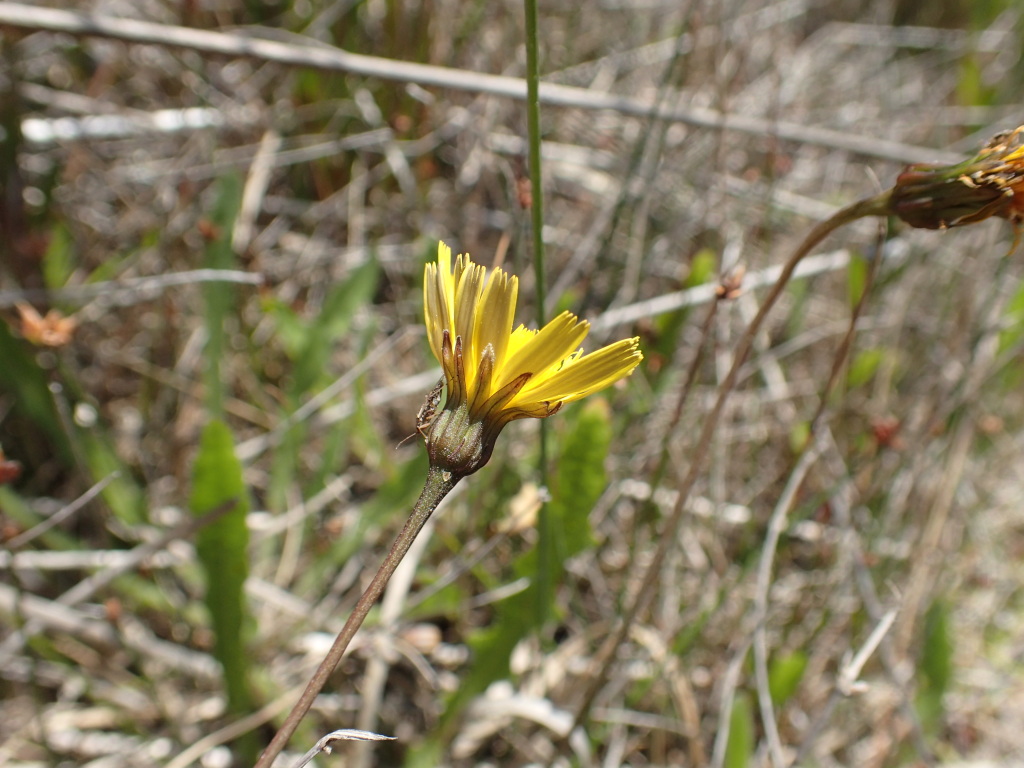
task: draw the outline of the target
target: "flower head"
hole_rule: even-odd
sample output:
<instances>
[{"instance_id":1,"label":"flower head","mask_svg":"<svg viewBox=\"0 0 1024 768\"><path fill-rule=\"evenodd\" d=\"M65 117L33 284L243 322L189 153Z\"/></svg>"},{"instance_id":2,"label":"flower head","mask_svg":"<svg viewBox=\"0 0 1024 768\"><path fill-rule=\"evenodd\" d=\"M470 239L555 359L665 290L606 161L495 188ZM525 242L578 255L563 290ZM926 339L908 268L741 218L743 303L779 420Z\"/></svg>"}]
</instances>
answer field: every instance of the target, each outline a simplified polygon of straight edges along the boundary
<instances>
[{"instance_id":1,"label":"flower head","mask_svg":"<svg viewBox=\"0 0 1024 768\"><path fill-rule=\"evenodd\" d=\"M20 301L16 306L21 317L22 327L22 334L26 340L35 345L39 346L60 347L68 344L77 326L77 321L72 317L65 317L56 309L49 310L44 318L32 306Z\"/></svg>"},{"instance_id":2,"label":"flower head","mask_svg":"<svg viewBox=\"0 0 1024 768\"><path fill-rule=\"evenodd\" d=\"M1024 125L1014 130L997 135L973 158L953 166L919 164L907 166L899 176L892 191L890 205L893 213L913 227L941 229L977 222L994 216L1004 218L1016 224L1024 220Z\"/></svg>"},{"instance_id":3,"label":"flower head","mask_svg":"<svg viewBox=\"0 0 1024 768\"><path fill-rule=\"evenodd\" d=\"M430 346L443 368L447 398L443 410L437 414L425 435L431 464L461 477L473 473L487 462L499 432L512 420L528 417L542 418L552 415L565 403L577 400L604 388L632 372L642 358L637 338L619 341L585 356L579 346L590 328L588 323L565 311L538 331L513 326L519 279L498 268L491 270L472 262L468 255L459 255L453 263L450 247L440 242L437 262L426 265L424 289L425 318Z\"/></svg>"}]
</instances>

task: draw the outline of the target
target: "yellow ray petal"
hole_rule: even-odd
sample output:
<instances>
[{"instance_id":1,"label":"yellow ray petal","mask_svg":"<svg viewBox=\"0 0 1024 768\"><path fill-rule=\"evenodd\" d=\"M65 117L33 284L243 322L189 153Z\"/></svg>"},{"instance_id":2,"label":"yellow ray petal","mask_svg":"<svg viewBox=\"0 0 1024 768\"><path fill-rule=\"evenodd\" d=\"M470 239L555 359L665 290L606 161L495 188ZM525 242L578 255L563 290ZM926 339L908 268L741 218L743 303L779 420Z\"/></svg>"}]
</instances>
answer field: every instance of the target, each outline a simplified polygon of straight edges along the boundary
<instances>
[{"instance_id":1,"label":"yellow ray petal","mask_svg":"<svg viewBox=\"0 0 1024 768\"><path fill-rule=\"evenodd\" d=\"M572 402L602 389L632 372L642 359L638 337L620 341L587 355L570 360L558 371L540 381L531 380L510 404L511 407L529 402Z\"/></svg>"},{"instance_id":2,"label":"yellow ray petal","mask_svg":"<svg viewBox=\"0 0 1024 768\"><path fill-rule=\"evenodd\" d=\"M488 280L480 301L480 310L475 332L474 347L482 351L489 343L494 351L494 371L501 371L508 350L517 297L518 279L514 276L510 276L500 269L495 269Z\"/></svg>"},{"instance_id":3,"label":"yellow ray petal","mask_svg":"<svg viewBox=\"0 0 1024 768\"><path fill-rule=\"evenodd\" d=\"M550 321L546 326L530 338L521 337L521 345L514 354L510 355L503 367L502 380L507 382L521 373L528 372L533 374L532 383L544 378L553 367L557 366L578 348L589 329L589 323L577 319L575 315L566 311Z\"/></svg>"}]
</instances>

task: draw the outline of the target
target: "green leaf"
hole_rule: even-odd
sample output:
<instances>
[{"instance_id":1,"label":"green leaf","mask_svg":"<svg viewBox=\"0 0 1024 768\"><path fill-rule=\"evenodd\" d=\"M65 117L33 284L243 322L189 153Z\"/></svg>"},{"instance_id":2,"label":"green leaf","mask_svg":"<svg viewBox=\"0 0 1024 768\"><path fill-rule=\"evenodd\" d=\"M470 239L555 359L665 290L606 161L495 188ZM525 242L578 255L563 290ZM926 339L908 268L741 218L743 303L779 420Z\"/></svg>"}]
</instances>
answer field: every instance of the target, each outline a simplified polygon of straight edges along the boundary
<instances>
[{"instance_id":1,"label":"green leaf","mask_svg":"<svg viewBox=\"0 0 1024 768\"><path fill-rule=\"evenodd\" d=\"M306 396L322 387L332 376L329 362L333 349L339 338L347 334L358 310L370 303L378 282L379 268L376 260L371 258L352 273L346 281L335 286L330 290L320 312L306 324L289 308L279 305L274 308L274 317L280 323L279 328L286 351L294 360L293 373L288 388L287 407L289 413L299 408ZM268 507L272 510L284 509L287 489L295 483L300 464L299 453L306 443L308 425L304 420L289 425L276 451L271 468L267 497Z\"/></svg>"},{"instance_id":2,"label":"green leaf","mask_svg":"<svg viewBox=\"0 0 1024 768\"><path fill-rule=\"evenodd\" d=\"M68 464L73 463L71 444L64 430L50 389L47 376L41 368L27 343L14 337L6 323L0 321L0 359L3 363L0 367L0 390L13 394L14 409L31 423L35 429L41 431L51 442L51 447L62 461Z\"/></svg>"},{"instance_id":3,"label":"green leaf","mask_svg":"<svg viewBox=\"0 0 1024 768\"><path fill-rule=\"evenodd\" d=\"M869 265L867 260L856 255L851 255L848 265L847 271L848 289L848 299L851 308L857 307L862 298L867 284L869 273Z\"/></svg>"},{"instance_id":4,"label":"green leaf","mask_svg":"<svg viewBox=\"0 0 1024 768\"><path fill-rule=\"evenodd\" d=\"M356 456L362 465L373 471L382 471L391 461L392 449L382 438L378 430L378 425L365 401L365 382L359 382L354 389L353 396L355 409L347 421L352 455Z\"/></svg>"},{"instance_id":5,"label":"green leaf","mask_svg":"<svg viewBox=\"0 0 1024 768\"><path fill-rule=\"evenodd\" d=\"M851 362L847 376L847 381L849 388L854 389L866 385L874 376L885 357L885 351L881 348L872 348L860 351Z\"/></svg>"},{"instance_id":6,"label":"green leaf","mask_svg":"<svg viewBox=\"0 0 1024 768\"><path fill-rule=\"evenodd\" d=\"M231 284L220 282L203 283L203 293L206 303L207 342L205 346L205 368L206 404L212 414L219 417L223 413L224 384L221 373L221 362L226 345L224 322L232 308L236 289ZM204 251L203 266L209 269L231 269L236 261L231 244L233 228L241 204L242 184L237 175L232 174L221 178L217 185L217 199L210 217L211 230L213 234Z\"/></svg>"},{"instance_id":7,"label":"green leaf","mask_svg":"<svg viewBox=\"0 0 1024 768\"><path fill-rule=\"evenodd\" d=\"M136 248L122 253L112 252L108 253L103 261L93 267L92 271L85 277L84 282L88 284L113 280L130 264L138 259L141 254L161 247L163 235L162 230L154 229L141 233L139 242Z\"/></svg>"},{"instance_id":8,"label":"green leaf","mask_svg":"<svg viewBox=\"0 0 1024 768\"><path fill-rule=\"evenodd\" d=\"M985 70L976 56L967 55L960 60L959 78L956 88L957 101L964 106L992 106L996 101L998 94L998 89L987 84Z\"/></svg>"},{"instance_id":9,"label":"green leaf","mask_svg":"<svg viewBox=\"0 0 1024 768\"><path fill-rule=\"evenodd\" d=\"M46 518L33 509L31 504L9 485L0 485L0 513L9 522L15 523L20 530L27 530L44 521ZM80 550L82 545L80 540L62 530L57 526L42 533L37 540L48 550Z\"/></svg>"},{"instance_id":10,"label":"green leaf","mask_svg":"<svg viewBox=\"0 0 1024 768\"><path fill-rule=\"evenodd\" d=\"M667 359L673 359L679 346L679 338L692 313L692 309L686 307L657 316L653 320L656 331L653 343L649 349L645 349L645 354L659 354ZM715 280L718 261L714 251L705 247L694 256L689 266L689 271L683 283L683 288L691 288ZM667 373L673 366L663 366L660 372ZM657 379L668 378L664 376L658 376Z\"/></svg>"},{"instance_id":11,"label":"green leaf","mask_svg":"<svg viewBox=\"0 0 1024 768\"><path fill-rule=\"evenodd\" d=\"M949 611L943 600L937 599L928 610L925 620L924 647L921 663L921 670L930 688L942 692L946 691L952 678L953 662L952 664L953 648L952 638L949 628Z\"/></svg>"},{"instance_id":12,"label":"green leaf","mask_svg":"<svg viewBox=\"0 0 1024 768\"><path fill-rule=\"evenodd\" d=\"M798 335L806 330L807 318L807 308L813 293L811 289L810 281L806 278L793 278L785 289L790 299L790 307L786 322L785 338Z\"/></svg>"},{"instance_id":13,"label":"green leaf","mask_svg":"<svg viewBox=\"0 0 1024 768\"><path fill-rule=\"evenodd\" d=\"M713 250L709 248L703 248L694 256L690 266L690 270L684 283L685 288L694 287L714 280L718 262L718 258Z\"/></svg>"},{"instance_id":14,"label":"green leaf","mask_svg":"<svg viewBox=\"0 0 1024 768\"><path fill-rule=\"evenodd\" d=\"M1010 348L1021 345L1024 340L1024 279L1017 286L1013 295L1007 303L1003 316L1002 329L999 334L999 351L1003 352Z\"/></svg>"},{"instance_id":15,"label":"green leaf","mask_svg":"<svg viewBox=\"0 0 1024 768\"><path fill-rule=\"evenodd\" d=\"M542 533L549 531L552 543L548 563L539 563L539 567L551 575L552 591L546 596L549 603L541 608L541 616L548 616L554 607L553 585L561 580L566 560L594 544L589 522L589 514L608 484L604 467L611 441L610 410L606 400L592 397L576 414L572 429L565 441L551 489L552 497L545 509L548 525Z\"/></svg>"},{"instance_id":16,"label":"green leaf","mask_svg":"<svg viewBox=\"0 0 1024 768\"><path fill-rule=\"evenodd\" d=\"M65 286L75 268L74 245L71 237L66 227L62 224L57 224L52 228L50 241L43 257L42 269L45 285L52 290Z\"/></svg>"},{"instance_id":17,"label":"green leaf","mask_svg":"<svg viewBox=\"0 0 1024 768\"><path fill-rule=\"evenodd\" d=\"M115 473L118 475L104 488L101 495L117 518L130 525L145 521L147 513L145 496L142 490L134 481L129 470L117 455L111 438L107 432L106 425L99 423L88 428L76 428L72 436L76 444L77 451L83 458L93 481L97 482Z\"/></svg>"},{"instance_id":18,"label":"green leaf","mask_svg":"<svg viewBox=\"0 0 1024 768\"><path fill-rule=\"evenodd\" d=\"M281 345L286 355L293 360L299 357L307 342L308 328L296 311L286 303L274 296L267 296L262 299L262 311L273 320L277 340Z\"/></svg>"},{"instance_id":19,"label":"green leaf","mask_svg":"<svg viewBox=\"0 0 1024 768\"><path fill-rule=\"evenodd\" d=\"M303 395L316 387L318 383L329 377L327 364L333 347L337 340L348 332L356 312L370 303L377 286L379 269L376 260L371 258L352 273L347 280L332 287L328 293L321 310L310 324L304 345L299 351L295 364L293 393Z\"/></svg>"},{"instance_id":20,"label":"green leaf","mask_svg":"<svg viewBox=\"0 0 1024 768\"><path fill-rule=\"evenodd\" d=\"M190 509L194 515L201 516L225 504L234 504L231 510L199 531L197 538L197 551L206 576L207 585L205 597L215 637L214 655L223 667L230 710L239 715L251 711L252 701L249 685L249 665L242 630L250 620L243 589L248 572L248 531L246 524L249 503L242 475L242 467L235 454L232 433L222 421L214 420L205 427L201 439L199 453L194 464Z\"/></svg>"},{"instance_id":21,"label":"green leaf","mask_svg":"<svg viewBox=\"0 0 1024 768\"><path fill-rule=\"evenodd\" d=\"M921 657L919 667L921 682L917 699L917 707L924 729L929 733L935 733L941 725L944 712L943 697L949 687L953 672L953 657L954 647L949 625L949 609L940 597L930 607L925 617Z\"/></svg>"},{"instance_id":22,"label":"green leaf","mask_svg":"<svg viewBox=\"0 0 1024 768\"><path fill-rule=\"evenodd\" d=\"M772 701L777 706L783 705L796 691L806 670L808 659L807 654L802 651L795 651L772 660L769 671L769 689Z\"/></svg>"},{"instance_id":23,"label":"green leaf","mask_svg":"<svg viewBox=\"0 0 1024 768\"><path fill-rule=\"evenodd\" d=\"M725 768L746 768L750 765L753 754L755 741L755 728L753 708L750 694L745 691L737 691L730 714L730 730L723 763Z\"/></svg>"},{"instance_id":24,"label":"green leaf","mask_svg":"<svg viewBox=\"0 0 1024 768\"><path fill-rule=\"evenodd\" d=\"M795 421L790 428L789 433L789 442L790 450L796 455L801 454L807 447L811 437L811 432L810 423L806 421Z\"/></svg>"}]
</instances>

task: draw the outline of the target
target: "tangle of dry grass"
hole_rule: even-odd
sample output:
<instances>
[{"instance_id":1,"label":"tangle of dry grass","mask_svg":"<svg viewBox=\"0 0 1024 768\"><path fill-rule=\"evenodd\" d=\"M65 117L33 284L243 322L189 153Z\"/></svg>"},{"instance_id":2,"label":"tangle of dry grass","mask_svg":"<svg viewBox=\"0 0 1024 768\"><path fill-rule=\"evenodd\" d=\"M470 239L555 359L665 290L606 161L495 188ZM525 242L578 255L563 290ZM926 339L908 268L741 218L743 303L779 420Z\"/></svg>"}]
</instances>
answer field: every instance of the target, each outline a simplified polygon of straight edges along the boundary
<instances>
[{"instance_id":1,"label":"tangle of dry grass","mask_svg":"<svg viewBox=\"0 0 1024 768\"><path fill-rule=\"evenodd\" d=\"M507 765L1012 765L1022 751L1021 628L1021 265L1005 222L937 233L855 224L827 240L768 315L706 445L706 467L687 481L691 456L743 335L803 234L850 202L890 185L904 163L964 158L997 131L1020 124L1021 25L1016 4L944 3L933 18L901 1L542 4L541 89L550 303L592 319L595 343L636 330L647 360L625 389L612 391L606 489L588 515L595 543L566 562L557 622L515 643L508 672L455 713L451 701L491 659L473 656L480 637L525 584L516 565L535 541L529 517L538 500L530 425L516 425L487 468L446 505L300 732L292 762L329 731L350 726L396 736L394 743L339 745L317 765L419 762ZM375 569L423 475L414 414L437 376L421 331L421 265L441 237L485 262L494 253L523 278L520 302L530 304L520 6L516 3L316 3L263 9L150 0L76 7L115 20L100 28L82 16L0 2L0 124L16 154L0 158L4 186L0 316L33 373L0 388L0 445L22 474L0 497L0 762L12 765L216 765L239 734L254 731L264 744ZM225 409L252 494L249 640L260 707L242 722L227 716L185 507L203 410L203 281L233 281L238 309L227 325ZM380 270L371 294L352 310L296 402L294 339L330 330L331 292L372 261ZM240 180L240 209L232 234L237 270L204 270L218 188L226 177ZM35 349L19 337L19 300L77 321L66 345ZM619 625L683 490L686 502L646 592L650 604ZM110 490L135 489L145 516L134 524L120 517ZM53 400L52 430L23 397L38 390ZM720 301L714 286L743 266L743 289ZM571 410L553 436L555 457L580 420Z\"/></svg>"}]
</instances>

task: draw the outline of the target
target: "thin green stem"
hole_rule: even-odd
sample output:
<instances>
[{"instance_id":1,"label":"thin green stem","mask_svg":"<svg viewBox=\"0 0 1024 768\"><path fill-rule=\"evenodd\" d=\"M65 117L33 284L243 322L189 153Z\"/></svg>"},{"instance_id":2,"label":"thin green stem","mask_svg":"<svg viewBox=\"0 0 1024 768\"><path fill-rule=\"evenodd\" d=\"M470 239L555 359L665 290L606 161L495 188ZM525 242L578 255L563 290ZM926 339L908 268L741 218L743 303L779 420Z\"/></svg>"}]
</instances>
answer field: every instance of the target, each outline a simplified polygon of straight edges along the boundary
<instances>
[{"instance_id":1,"label":"thin green stem","mask_svg":"<svg viewBox=\"0 0 1024 768\"><path fill-rule=\"evenodd\" d=\"M543 194L541 149L539 85L539 63L537 21L537 0L524 0L527 63L526 64L528 143L534 266L536 286L536 308L538 327L543 327L545 320L546 287L545 274L545 259L543 239Z\"/></svg>"},{"instance_id":2,"label":"thin green stem","mask_svg":"<svg viewBox=\"0 0 1024 768\"><path fill-rule=\"evenodd\" d=\"M345 653L350 642L383 592L395 570L405 556L416 537L437 506L455 486L460 478L432 466L428 472L423 490L402 530L398 535L391 549L370 584L363 593L345 624L338 634L332 646L287 717L285 721L257 762L254 768L269 768L284 748Z\"/></svg>"},{"instance_id":3,"label":"thin green stem","mask_svg":"<svg viewBox=\"0 0 1024 768\"><path fill-rule=\"evenodd\" d=\"M543 238L543 192L540 121L538 16L536 0L524 0L525 17L527 108L532 233L533 237L533 257L536 289L536 312L538 327L543 327L546 319L546 297L545 256ZM538 513L538 563L535 580L538 625L543 625L549 615L553 588L552 580L553 533L546 505L542 505ZM543 420L540 425L539 444L539 472L542 485L547 486L548 452L548 433L546 424Z\"/></svg>"},{"instance_id":4,"label":"thin green stem","mask_svg":"<svg viewBox=\"0 0 1024 768\"><path fill-rule=\"evenodd\" d=\"M686 509L689 497L710 453L710 446L726 403L738 380L739 373L768 314L782 294L798 265L816 246L835 230L860 218L887 215L890 195L889 191L848 206L814 227L784 266L780 275L738 343L730 369L718 389L716 401L704 420L702 428L692 452L688 471L681 484L675 506L667 519L654 555L647 565L640 580L640 587L629 601L616 630L607 639L597 654L595 674L591 675L575 718L575 725L580 725L587 715L596 695L606 678L616 652L639 614L646 609L657 590L657 583L665 557L676 541L678 530Z\"/></svg>"}]
</instances>

